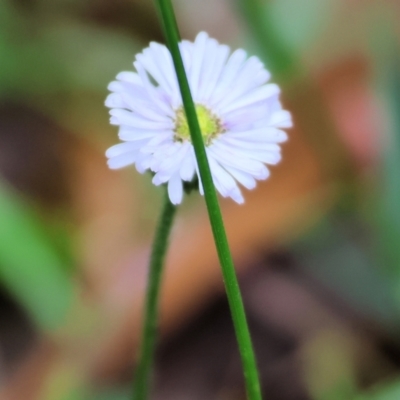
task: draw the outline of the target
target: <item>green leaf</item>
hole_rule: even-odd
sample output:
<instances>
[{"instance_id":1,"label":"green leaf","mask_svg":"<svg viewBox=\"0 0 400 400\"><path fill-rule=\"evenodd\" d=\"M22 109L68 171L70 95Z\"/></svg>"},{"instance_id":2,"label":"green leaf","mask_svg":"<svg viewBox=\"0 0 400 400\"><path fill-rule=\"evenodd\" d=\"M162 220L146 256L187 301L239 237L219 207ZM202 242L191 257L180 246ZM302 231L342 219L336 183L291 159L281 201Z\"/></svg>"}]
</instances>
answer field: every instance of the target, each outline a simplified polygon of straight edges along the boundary
<instances>
[{"instance_id":1,"label":"green leaf","mask_svg":"<svg viewBox=\"0 0 400 400\"><path fill-rule=\"evenodd\" d=\"M385 385L380 385L380 387L376 388L372 391L358 396L353 400L398 400L400 397L400 381L396 381L392 382Z\"/></svg>"},{"instance_id":2,"label":"green leaf","mask_svg":"<svg viewBox=\"0 0 400 400\"><path fill-rule=\"evenodd\" d=\"M43 329L55 329L63 322L74 299L74 288L71 280L65 271L69 268L63 265L57 253L50 245L45 236L41 226L42 222L29 206L20 199L5 186L0 185L0 279L7 288L29 312L36 323Z\"/></svg>"},{"instance_id":3,"label":"green leaf","mask_svg":"<svg viewBox=\"0 0 400 400\"><path fill-rule=\"evenodd\" d=\"M272 24L277 36L281 38L293 51L301 52L320 39L321 32L325 30L332 17L334 10L334 6L338 3L333 0L269 0L264 8L268 21Z\"/></svg>"}]
</instances>

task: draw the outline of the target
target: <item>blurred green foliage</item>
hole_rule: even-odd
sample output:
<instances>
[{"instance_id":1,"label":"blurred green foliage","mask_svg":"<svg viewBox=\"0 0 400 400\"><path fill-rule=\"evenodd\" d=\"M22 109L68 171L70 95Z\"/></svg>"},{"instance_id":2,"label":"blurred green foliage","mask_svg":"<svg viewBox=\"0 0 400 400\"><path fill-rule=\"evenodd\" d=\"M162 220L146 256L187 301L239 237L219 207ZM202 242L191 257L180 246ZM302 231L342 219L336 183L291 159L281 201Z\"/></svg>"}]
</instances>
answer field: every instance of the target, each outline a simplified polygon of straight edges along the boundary
<instances>
[{"instance_id":1,"label":"blurred green foliage","mask_svg":"<svg viewBox=\"0 0 400 400\"><path fill-rule=\"evenodd\" d=\"M321 35L329 27L329 23L333 20L333 14L339 5L337 1L333 0L280 0L278 1L269 1L265 2L264 9L265 16L271 24L276 34L288 48L291 52L301 56L302 52L306 51L318 41Z\"/></svg>"},{"instance_id":2,"label":"blurred green foliage","mask_svg":"<svg viewBox=\"0 0 400 400\"><path fill-rule=\"evenodd\" d=\"M0 76L0 93L2 97L9 96L18 98L28 96L34 93L48 93L59 89L65 87L65 71L57 57L53 56L54 50L47 42L42 40L37 31L30 22L31 18L22 15L6 0L0 0L0 49L1 65Z\"/></svg>"},{"instance_id":3,"label":"blurred green foliage","mask_svg":"<svg viewBox=\"0 0 400 400\"><path fill-rule=\"evenodd\" d=\"M7 101L27 102L45 110L61 121L66 118L63 111L67 105L86 103L87 107L79 117L72 120L85 120L84 113L96 116L102 111L106 122L106 113L103 105L108 83L122 68L130 68L138 44L135 39L123 33L98 27L77 17L84 3L69 1L47 2L33 2L24 9L23 4L7 0L0 0L0 100ZM44 220L33 207L2 183L0 195L0 217L2 222L0 229L0 263L2 284L12 292L29 312L35 323L45 330L57 328L63 323L74 301L75 291L70 264L77 261L70 255L68 231ZM75 9L75 13L66 13L67 9ZM93 102L93 94L99 99Z\"/></svg>"},{"instance_id":4,"label":"blurred green foliage","mask_svg":"<svg viewBox=\"0 0 400 400\"><path fill-rule=\"evenodd\" d=\"M400 397L400 381L394 381L373 389L369 393L356 396L354 400L398 400Z\"/></svg>"},{"instance_id":5,"label":"blurred green foliage","mask_svg":"<svg viewBox=\"0 0 400 400\"><path fill-rule=\"evenodd\" d=\"M386 54L382 54L382 51L377 50L377 86L381 96L382 104L385 108L386 120L383 130L385 136L383 141L382 152L380 190L377 200L377 215L376 222L378 229L381 252L386 268L396 280L396 290L398 294L398 300L400 305L400 248L399 244L400 232L400 181L399 177L400 165L400 60L399 52L400 45L386 49ZM387 45L395 41L390 37L383 43L383 49L387 48Z\"/></svg>"},{"instance_id":6,"label":"blurred green foliage","mask_svg":"<svg viewBox=\"0 0 400 400\"><path fill-rule=\"evenodd\" d=\"M0 275L1 283L13 293L29 312L41 329L50 330L57 328L64 322L67 314L73 304L75 293L71 277L66 273L67 268L44 234L41 220L32 207L25 203L2 183L0 190Z\"/></svg>"},{"instance_id":7,"label":"blurred green foliage","mask_svg":"<svg viewBox=\"0 0 400 400\"><path fill-rule=\"evenodd\" d=\"M62 121L63 125L80 130L79 120L83 121L83 127L88 118L96 118L104 109L104 101L107 91L107 85L121 69L131 69L134 54L142 47L140 41L124 32L100 27L93 23L89 23L78 13L85 3L59 1L58 8L51 2L39 2L30 10L21 11L14 3L8 0L0 0L0 85L0 99L11 99L27 101ZM64 12L68 7L75 7L76 14ZM68 121L63 112L66 108L72 112ZM85 112L81 111L85 106ZM93 96L97 96L94 101Z\"/></svg>"}]
</instances>

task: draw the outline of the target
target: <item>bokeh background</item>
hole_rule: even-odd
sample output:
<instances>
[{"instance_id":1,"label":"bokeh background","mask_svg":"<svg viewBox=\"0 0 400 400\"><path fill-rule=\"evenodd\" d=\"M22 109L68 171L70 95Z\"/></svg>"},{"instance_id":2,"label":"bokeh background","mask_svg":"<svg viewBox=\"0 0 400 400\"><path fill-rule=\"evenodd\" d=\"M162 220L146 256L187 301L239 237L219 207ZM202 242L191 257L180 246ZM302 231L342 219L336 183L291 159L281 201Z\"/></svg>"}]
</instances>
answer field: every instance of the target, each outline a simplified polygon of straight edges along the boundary
<instances>
[{"instance_id":1,"label":"bokeh background","mask_svg":"<svg viewBox=\"0 0 400 400\"><path fill-rule=\"evenodd\" d=\"M175 0L182 37L192 40L200 29L234 48L241 47L262 58L283 90L282 102L293 114L295 125L283 147L283 160L254 191L246 193L246 204L242 206L220 199L240 280L256 349L265 400L400 400L400 1L394 0ZM151 41L164 41L152 0L0 0L0 398L6 400L128 400L140 327L149 248L160 205L160 189L152 186L148 175L140 176L133 167L118 172L107 170L104 149L117 142L116 129L108 124L108 114L104 104L108 84L119 71L132 69L133 56ZM203 200L194 193L185 199L174 227L164 283L160 327L161 336L154 379L154 400L245 400L238 353Z\"/></svg>"}]
</instances>

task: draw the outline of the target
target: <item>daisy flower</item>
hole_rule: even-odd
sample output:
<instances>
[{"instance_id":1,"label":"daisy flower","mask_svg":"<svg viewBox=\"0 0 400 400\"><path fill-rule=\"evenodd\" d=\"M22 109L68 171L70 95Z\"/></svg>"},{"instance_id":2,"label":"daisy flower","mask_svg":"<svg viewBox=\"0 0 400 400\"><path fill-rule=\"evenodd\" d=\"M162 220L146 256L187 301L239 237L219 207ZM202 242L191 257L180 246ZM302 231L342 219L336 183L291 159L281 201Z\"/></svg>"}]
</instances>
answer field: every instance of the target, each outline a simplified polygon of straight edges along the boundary
<instances>
[{"instance_id":1,"label":"daisy flower","mask_svg":"<svg viewBox=\"0 0 400 400\"><path fill-rule=\"evenodd\" d=\"M276 84L268 83L271 75L256 56L248 57L244 50L239 49L230 54L230 48L209 37L205 32L200 32L193 43L185 40L179 44L198 118L215 187L222 196L231 198L238 203L244 202L238 183L248 189L254 189L257 180L267 179L269 175L268 165L274 165L281 160L280 144L287 139L287 135L282 129L292 127L290 112L283 110L279 99L280 89ZM203 194L198 168L171 55L166 46L151 42L149 46L136 56L134 64L136 72L120 72L108 88L111 92L106 100L106 106L110 108L111 124L119 126L119 137L123 142L113 146L107 150L108 164L112 170L134 164L140 173L150 170L154 173L153 180L154 185L167 184L170 199L173 204L181 203L183 196L183 184L198 178L200 194Z\"/></svg>"}]
</instances>

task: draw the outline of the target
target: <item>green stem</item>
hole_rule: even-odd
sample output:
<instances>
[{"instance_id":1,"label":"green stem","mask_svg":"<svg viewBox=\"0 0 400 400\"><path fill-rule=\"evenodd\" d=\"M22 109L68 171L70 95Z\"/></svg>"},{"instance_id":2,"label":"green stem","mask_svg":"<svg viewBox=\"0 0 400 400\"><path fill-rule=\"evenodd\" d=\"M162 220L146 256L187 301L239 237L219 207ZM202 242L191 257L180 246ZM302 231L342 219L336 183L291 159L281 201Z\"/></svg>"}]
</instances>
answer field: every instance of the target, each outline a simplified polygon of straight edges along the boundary
<instances>
[{"instance_id":1,"label":"green stem","mask_svg":"<svg viewBox=\"0 0 400 400\"><path fill-rule=\"evenodd\" d=\"M148 398L150 375L154 357L154 351L156 339L157 327L158 305L159 301L161 278L168 241L169 236L176 208L170 201L166 189L164 203L156 231L151 254L145 309L143 328L142 332L141 345L139 351L139 363L135 375L133 395L133 400L144 400Z\"/></svg>"},{"instance_id":2,"label":"green stem","mask_svg":"<svg viewBox=\"0 0 400 400\"><path fill-rule=\"evenodd\" d=\"M249 400L261 400L261 394L256 363L242 299L227 239L220 209L213 181L193 100L191 94L183 63L178 44L180 37L173 8L170 0L156 0L159 10L168 46L171 52L180 88L185 111L198 165L210 221L224 280L242 362L247 392Z\"/></svg>"}]
</instances>

